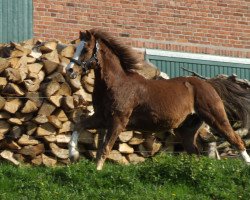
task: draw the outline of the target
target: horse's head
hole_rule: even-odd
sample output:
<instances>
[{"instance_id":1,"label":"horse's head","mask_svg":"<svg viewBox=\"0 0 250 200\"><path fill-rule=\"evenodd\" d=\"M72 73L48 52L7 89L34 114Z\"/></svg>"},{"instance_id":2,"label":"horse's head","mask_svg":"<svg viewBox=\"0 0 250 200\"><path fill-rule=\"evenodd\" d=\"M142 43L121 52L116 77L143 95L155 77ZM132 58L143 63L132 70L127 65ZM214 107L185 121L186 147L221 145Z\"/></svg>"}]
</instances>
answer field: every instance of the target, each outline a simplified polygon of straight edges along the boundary
<instances>
[{"instance_id":1,"label":"horse's head","mask_svg":"<svg viewBox=\"0 0 250 200\"><path fill-rule=\"evenodd\" d=\"M99 49L99 45L92 33L86 30L85 32L80 32L79 39L80 37L80 42L77 47L73 57L70 62L66 68L67 73L72 79L76 78L78 74L82 74L84 75L88 73L88 72L91 68L95 68L98 64L97 54Z\"/></svg>"}]
</instances>

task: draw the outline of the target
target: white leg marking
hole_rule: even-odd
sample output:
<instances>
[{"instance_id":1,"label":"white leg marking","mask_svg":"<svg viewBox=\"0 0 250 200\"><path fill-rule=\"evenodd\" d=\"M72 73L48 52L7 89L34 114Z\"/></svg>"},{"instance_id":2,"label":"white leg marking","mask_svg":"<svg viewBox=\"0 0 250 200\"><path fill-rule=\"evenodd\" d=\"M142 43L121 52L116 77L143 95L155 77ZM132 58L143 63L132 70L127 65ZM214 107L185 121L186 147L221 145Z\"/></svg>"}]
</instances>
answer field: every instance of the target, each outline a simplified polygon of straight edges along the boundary
<instances>
[{"instance_id":1,"label":"white leg marking","mask_svg":"<svg viewBox=\"0 0 250 200\"><path fill-rule=\"evenodd\" d=\"M250 164L250 158L246 150L244 150L240 152L241 155L245 161L246 162L249 164Z\"/></svg>"},{"instance_id":2,"label":"white leg marking","mask_svg":"<svg viewBox=\"0 0 250 200\"><path fill-rule=\"evenodd\" d=\"M79 152L77 147L78 143L79 133L76 131L75 130L72 134L70 141L68 145L69 151L69 157L72 162L77 161L79 158Z\"/></svg>"}]
</instances>

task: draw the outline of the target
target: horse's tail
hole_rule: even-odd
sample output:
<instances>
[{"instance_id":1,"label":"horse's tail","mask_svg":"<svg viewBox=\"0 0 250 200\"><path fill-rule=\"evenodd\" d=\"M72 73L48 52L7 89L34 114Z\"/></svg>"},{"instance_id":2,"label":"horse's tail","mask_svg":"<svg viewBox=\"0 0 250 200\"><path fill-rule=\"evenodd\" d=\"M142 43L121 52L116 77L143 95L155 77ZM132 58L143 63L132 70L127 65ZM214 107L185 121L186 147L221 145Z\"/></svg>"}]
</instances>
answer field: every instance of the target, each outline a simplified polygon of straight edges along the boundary
<instances>
[{"instance_id":1,"label":"horse's tail","mask_svg":"<svg viewBox=\"0 0 250 200\"><path fill-rule=\"evenodd\" d=\"M250 126L250 89L246 89L242 87L238 84L229 79L217 78L213 78L208 80L208 82L212 85L219 95L223 101L228 117L230 121L231 125L235 125L236 122L241 122L240 128L249 128Z\"/></svg>"}]
</instances>

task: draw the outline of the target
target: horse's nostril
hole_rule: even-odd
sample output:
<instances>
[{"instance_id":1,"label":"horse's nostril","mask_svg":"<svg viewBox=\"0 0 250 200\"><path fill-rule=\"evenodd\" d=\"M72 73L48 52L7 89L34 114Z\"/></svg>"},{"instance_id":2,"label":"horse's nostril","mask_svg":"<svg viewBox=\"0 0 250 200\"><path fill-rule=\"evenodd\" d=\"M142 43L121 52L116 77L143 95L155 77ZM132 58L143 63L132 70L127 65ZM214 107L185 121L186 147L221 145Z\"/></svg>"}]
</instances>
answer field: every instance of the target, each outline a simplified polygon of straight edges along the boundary
<instances>
[{"instance_id":1,"label":"horse's nostril","mask_svg":"<svg viewBox=\"0 0 250 200\"><path fill-rule=\"evenodd\" d=\"M74 69L70 68L67 70L69 73L73 73L73 70Z\"/></svg>"}]
</instances>

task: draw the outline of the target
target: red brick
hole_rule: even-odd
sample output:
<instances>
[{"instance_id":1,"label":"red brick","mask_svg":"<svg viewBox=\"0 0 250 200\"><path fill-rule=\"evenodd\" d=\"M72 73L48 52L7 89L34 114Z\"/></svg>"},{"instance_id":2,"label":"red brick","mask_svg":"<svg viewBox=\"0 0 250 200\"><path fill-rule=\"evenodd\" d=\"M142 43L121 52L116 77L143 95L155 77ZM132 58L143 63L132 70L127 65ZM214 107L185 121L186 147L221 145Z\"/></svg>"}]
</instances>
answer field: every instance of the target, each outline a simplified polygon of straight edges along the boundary
<instances>
[{"instance_id":1,"label":"red brick","mask_svg":"<svg viewBox=\"0 0 250 200\"><path fill-rule=\"evenodd\" d=\"M250 53L246 53L250 45L249 35L250 31L250 16L249 12L250 4L244 0L219 1L211 0L204 1L196 0L161 1L147 0L140 1L116 0L107 1L91 0L54 0L53 2L48 0L33 0L34 6L34 31L35 37L47 39L55 39L71 41L78 36L78 31L93 28L101 28L111 32L114 36L122 38L129 45L136 47L153 48L176 51L180 51L244 57L250 57ZM176 45L169 45L172 41ZM139 39L145 39L141 42ZM127 33L128 37L124 38Z\"/></svg>"}]
</instances>

